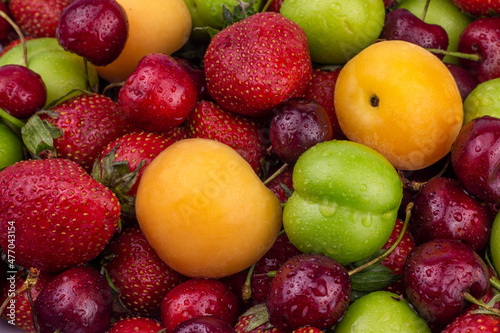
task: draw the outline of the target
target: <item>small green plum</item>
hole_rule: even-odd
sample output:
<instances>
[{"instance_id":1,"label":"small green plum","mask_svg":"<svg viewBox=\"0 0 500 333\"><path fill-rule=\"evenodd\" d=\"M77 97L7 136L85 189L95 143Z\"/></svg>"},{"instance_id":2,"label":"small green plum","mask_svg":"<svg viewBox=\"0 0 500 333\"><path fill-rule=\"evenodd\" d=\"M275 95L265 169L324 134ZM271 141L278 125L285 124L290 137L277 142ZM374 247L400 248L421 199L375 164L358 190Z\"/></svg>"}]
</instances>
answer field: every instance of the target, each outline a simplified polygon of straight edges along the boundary
<instances>
[{"instance_id":1,"label":"small green plum","mask_svg":"<svg viewBox=\"0 0 500 333\"><path fill-rule=\"evenodd\" d=\"M490 251L492 259L492 261L497 273L500 274L500 214L497 214L492 225L492 228L490 236Z\"/></svg>"},{"instance_id":2,"label":"small green plum","mask_svg":"<svg viewBox=\"0 0 500 333\"><path fill-rule=\"evenodd\" d=\"M487 115L494 117L500 118L500 77L495 79L489 80L481 83L473 90L470 93L464 101L464 125L475 118Z\"/></svg>"},{"instance_id":3,"label":"small green plum","mask_svg":"<svg viewBox=\"0 0 500 333\"><path fill-rule=\"evenodd\" d=\"M20 138L8 127L0 122L0 170L17 162L23 160L23 144Z\"/></svg>"}]
</instances>

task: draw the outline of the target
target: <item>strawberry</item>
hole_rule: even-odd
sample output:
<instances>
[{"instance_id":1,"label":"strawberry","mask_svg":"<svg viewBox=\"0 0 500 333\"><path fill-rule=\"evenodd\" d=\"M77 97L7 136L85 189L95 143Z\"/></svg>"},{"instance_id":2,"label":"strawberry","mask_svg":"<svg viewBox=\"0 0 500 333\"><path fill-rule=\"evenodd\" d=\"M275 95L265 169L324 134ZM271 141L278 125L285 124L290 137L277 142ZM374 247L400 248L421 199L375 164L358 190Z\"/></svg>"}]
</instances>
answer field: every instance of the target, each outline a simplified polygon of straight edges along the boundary
<instances>
[{"instance_id":1,"label":"strawberry","mask_svg":"<svg viewBox=\"0 0 500 333\"><path fill-rule=\"evenodd\" d=\"M23 160L0 171L0 245L6 252L10 248L12 233L15 232L15 254L16 264L26 268L34 267L47 272L56 272L75 265L84 264L93 259L104 249L117 229L120 213L120 205L115 195L107 188L93 179L83 168L73 161L58 158L42 160Z\"/></svg>"},{"instance_id":2,"label":"strawberry","mask_svg":"<svg viewBox=\"0 0 500 333\"><path fill-rule=\"evenodd\" d=\"M323 332L319 329L315 327L307 326L296 329L291 333L321 333Z\"/></svg>"},{"instance_id":3,"label":"strawberry","mask_svg":"<svg viewBox=\"0 0 500 333\"><path fill-rule=\"evenodd\" d=\"M272 326L269 321L269 317L267 309L265 304L259 304L254 306L249 309L239 317L238 321L235 326L235 333L282 333L284 332Z\"/></svg>"},{"instance_id":4,"label":"strawberry","mask_svg":"<svg viewBox=\"0 0 500 333\"><path fill-rule=\"evenodd\" d=\"M161 260L150 246L140 228L136 225L126 229L111 242L106 252L106 258L110 258L109 262L104 265L109 277L119 293L119 298L125 307L135 316L158 317L160 313L159 310L161 302L168 291L186 279L186 278L169 267Z\"/></svg>"},{"instance_id":5,"label":"strawberry","mask_svg":"<svg viewBox=\"0 0 500 333\"><path fill-rule=\"evenodd\" d=\"M212 38L204 56L205 71L208 92L223 108L236 113L258 117L271 114L271 108L291 97L298 97L303 93L311 77L312 67L308 46L308 42L304 31L294 22L278 13L272 12L262 12L250 16L223 29Z\"/></svg>"},{"instance_id":6,"label":"strawberry","mask_svg":"<svg viewBox=\"0 0 500 333\"><path fill-rule=\"evenodd\" d=\"M13 298L15 301L14 312L12 313L8 307L1 316L5 317L10 323L14 322L14 324L25 332L34 333L36 332L33 324L31 307L26 290L22 291ZM31 289L32 300L34 301L43 287L54 278L54 275L41 273L38 277L35 284ZM26 271L20 271L15 276L14 288L16 291L23 286L26 280ZM2 290L0 298L2 303L8 298L10 293L12 293L11 287L9 282Z\"/></svg>"},{"instance_id":7,"label":"strawberry","mask_svg":"<svg viewBox=\"0 0 500 333\"><path fill-rule=\"evenodd\" d=\"M264 127L253 119L245 116L236 114L225 110L215 102L205 101L199 101L194 109L187 118L188 136L192 138L202 138L216 140L226 144L236 150L252 167L257 174L261 173L262 165L262 161L266 154L266 148L264 144L263 137Z\"/></svg>"},{"instance_id":8,"label":"strawberry","mask_svg":"<svg viewBox=\"0 0 500 333\"><path fill-rule=\"evenodd\" d=\"M94 162L98 155L109 142L131 130L131 125L124 120L120 110L113 100L101 94L82 94L65 101L48 111L42 111L31 118L23 132L23 140L33 141L32 145L28 145L28 149L35 155L39 153L41 140L35 135L30 134L32 128L39 124L37 117L46 125L41 129L52 128L53 148L57 156L75 161L83 167L87 172L91 171ZM39 133L38 129L35 133Z\"/></svg>"},{"instance_id":9,"label":"strawberry","mask_svg":"<svg viewBox=\"0 0 500 333\"><path fill-rule=\"evenodd\" d=\"M471 312L466 312L458 317L447 326L441 333L457 333L480 332L488 332L492 333L496 332L500 332L500 316L492 314L479 313Z\"/></svg>"},{"instance_id":10,"label":"strawberry","mask_svg":"<svg viewBox=\"0 0 500 333\"><path fill-rule=\"evenodd\" d=\"M336 81L340 72L341 68L339 67L332 70L328 70L319 68L314 68L312 72L312 77L307 86L302 97L310 98L316 101L324 108L328 115L332 127L334 139L344 139L345 137L339 125L334 106L334 93Z\"/></svg>"},{"instance_id":11,"label":"strawberry","mask_svg":"<svg viewBox=\"0 0 500 333\"><path fill-rule=\"evenodd\" d=\"M141 132L136 131L123 135L112 141L103 149L101 156L96 162L93 169L93 177L113 191L119 199L122 207L122 213L128 216L135 216L135 197L140 179L145 169L153 159L167 147L171 144L178 140L178 131L165 133Z\"/></svg>"},{"instance_id":12,"label":"strawberry","mask_svg":"<svg viewBox=\"0 0 500 333\"><path fill-rule=\"evenodd\" d=\"M15 21L26 35L34 37L55 37L55 31L60 17L63 11L73 0L11 0L9 4L9 9L13 18Z\"/></svg>"},{"instance_id":13,"label":"strawberry","mask_svg":"<svg viewBox=\"0 0 500 333\"><path fill-rule=\"evenodd\" d=\"M135 317L130 318L126 318L118 320L112 324L110 328L106 333L156 333L161 331L162 327L160 323L153 319L147 318Z\"/></svg>"},{"instance_id":14,"label":"strawberry","mask_svg":"<svg viewBox=\"0 0 500 333\"><path fill-rule=\"evenodd\" d=\"M484 0L452 0L453 3L464 12L476 17L489 16L494 16L494 14L500 14L500 1Z\"/></svg>"}]
</instances>

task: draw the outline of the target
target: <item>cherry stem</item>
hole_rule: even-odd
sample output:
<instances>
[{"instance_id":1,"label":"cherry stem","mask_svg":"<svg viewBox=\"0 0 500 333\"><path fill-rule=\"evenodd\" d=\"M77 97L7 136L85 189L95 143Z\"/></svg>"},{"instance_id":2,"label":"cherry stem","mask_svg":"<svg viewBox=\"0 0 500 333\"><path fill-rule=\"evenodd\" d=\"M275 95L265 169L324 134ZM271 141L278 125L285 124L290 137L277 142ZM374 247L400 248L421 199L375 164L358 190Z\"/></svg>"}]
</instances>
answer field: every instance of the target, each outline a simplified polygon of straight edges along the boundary
<instances>
[{"instance_id":1,"label":"cherry stem","mask_svg":"<svg viewBox=\"0 0 500 333\"><path fill-rule=\"evenodd\" d=\"M273 0L268 0L262 9L262 13L263 12L267 11L270 5L272 4Z\"/></svg>"},{"instance_id":2,"label":"cherry stem","mask_svg":"<svg viewBox=\"0 0 500 333\"><path fill-rule=\"evenodd\" d=\"M425 20L428 10L430 4L430 0L427 0L424 7L423 13L421 19L422 21L426 21Z\"/></svg>"},{"instance_id":3,"label":"cherry stem","mask_svg":"<svg viewBox=\"0 0 500 333\"><path fill-rule=\"evenodd\" d=\"M351 276L383 260L392 253L392 251L396 248L403 238L410 220L411 212L414 204L411 201L406 208L406 214L404 223L402 228L396 240L391 247L378 257L348 272L348 275Z\"/></svg>"},{"instance_id":4,"label":"cherry stem","mask_svg":"<svg viewBox=\"0 0 500 333\"><path fill-rule=\"evenodd\" d=\"M23 55L24 63L25 67L28 67L27 49L26 42L25 38L21 30L17 24L4 12L0 10L0 17L4 18L8 23L12 26L19 37L20 38L23 49Z\"/></svg>"},{"instance_id":5,"label":"cherry stem","mask_svg":"<svg viewBox=\"0 0 500 333\"><path fill-rule=\"evenodd\" d=\"M497 277L493 277L489 279L491 285L496 289L500 291L500 281Z\"/></svg>"},{"instance_id":6,"label":"cherry stem","mask_svg":"<svg viewBox=\"0 0 500 333\"><path fill-rule=\"evenodd\" d=\"M279 169L263 182L264 184L265 185L266 185L278 176L288 168L289 164L285 163L279 168Z\"/></svg>"},{"instance_id":7,"label":"cherry stem","mask_svg":"<svg viewBox=\"0 0 500 333\"><path fill-rule=\"evenodd\" d=\"M459 58L465 59L478 62L478 61L483 60L481 56L477 54L472 54L460 52L449 51L440 49L430 48L426 48L429 52L439 54L446 55Z\"/></svg>"},{"instance_id":8,"label":"cherry stem","mask_svg":"<svg viewBox=\"0 0 500 333\"><path fill-rule=\"evenodd\" d=\"M480 300L477 299L468 292L467 291L463 293L463 295L464 299L476 305L494 313L497 315L500 315L500 310L485 303L484 301Z\"/></svg>"},{"instance_id":9,"label":"cherry stem","mask_svg":"<svg viewBox=\"0 0 500 333\"><path fill-rule=\"evenodd\" d=\"M4 119L7 122L13 125L19 129L21 129L25 124L24 122L11 115L4 110L0 108L0 118Z\"/></svg>"},{"instance_id":10,"label":"cherry stem","mask_svg":"<svg viewBox=\"0 0 500 333\"><path fill-rule=\"evenodd\" d=\"M7 297L0 307L0 315L2 315L5 309L12 299L26 290L28 294L28 300L30 301L30 305L32 309L32 313L34 313L34 307L32 303L31 289L37 282L40 271L34 268L30 268L28 275L24 283L12 294ZM38 322L35 327L35 331L38 327L37 333L39 333Z\"/></svg>"}]
</instances>

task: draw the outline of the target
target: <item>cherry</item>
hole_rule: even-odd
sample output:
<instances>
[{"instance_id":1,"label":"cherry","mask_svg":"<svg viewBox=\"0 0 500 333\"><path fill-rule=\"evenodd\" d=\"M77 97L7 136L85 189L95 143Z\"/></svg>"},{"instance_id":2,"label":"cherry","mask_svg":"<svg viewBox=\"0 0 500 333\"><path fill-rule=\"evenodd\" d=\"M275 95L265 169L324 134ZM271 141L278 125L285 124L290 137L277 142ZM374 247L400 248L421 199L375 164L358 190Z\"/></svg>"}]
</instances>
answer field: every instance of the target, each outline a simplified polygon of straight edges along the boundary
<instances>
[{"instance_id":1,"label":"cherry","mask_svg":"<svg viewBox=\"0 0 500 333\"><path fill-rule=\"evenodd\" d=\"M465 69L458 65L450 63L445 63L445 65L450 71L454 78L458 88L463 102L466 98L472 90L474 90L479 83L477 79L468 73Z\"/></svg>"},{"instance_id":2,"label":"cherry","mask_svg":"<svg viewBox=\"0 0 500 333\"><path fill-rule=\"evenodd\" d=\"M105 332L109 326L111 320L113 300L110 288L105 278L94 268L87 266L76 266L61 273L45 285L38 295L34 303L39 325L41 333L51 333L57 331L62 332L87 333L92 333Z\"/></svg>"},{"instance_id":3,"label":"cherry","mask_svg":"<svg viewBox=\"0 0 500 333\"><path fill-rule=\"evenodd\" d=\"M63 10L56 29L56 36L59 43L64 49L75 53L85 58L94 65L103 66L108 64L115 60L123 50L128 37L128 19L124 10L118 2L114 0L75 0Z\"/></svg>"},{"instance_id":4,"label":"cherry","mask_svg":"<svg viewBox=\"0 0 500 333\"><path fill-rule=\"evenodd\" d=\"M488 242L491 229L492 220L488 206L481 201L469 194L458 180L445 177L438 177L428 181L424 187L419 191L415 198L412 214L411 232L417 243L423 243L435 239L443 238L459 240L464 242L470 246L474 251L479 251L485 248Z\"/></svg>"},{"instance_id":5,"label":"cherry","mask_svg":"<svg viewBox=\"0 0 500 333\"><path fill-rule=\"evenodd\" d=\"M439 324L447 324L459 315L469 304L464 298L466 292L476 298L482 298L489 289L489 274L488 267L477 253L472 250L469 246L462 242L454 240L439 239L427 242L416 247L407 258L404 269L404 276L408 300L412 303L417 312L425 319L430 322L435 322Z\"/></svg>"},{"instance_id":6,"label":"cherry","mask_svg":"<svg viewBox=\"0 0 500 333\"><path fill-rule=\"evenodd\" d=\"M461 65L474 77L480 82L482 82L500 77L500 17L487 17L476 19L465 28L460 36L458 47L458 51L462 53L475 54L480 54L480 60L476 61L460 58Z\"/></svg>"},{"instance_id":7,"label":"cherry","mask_svg":"<svg viewBox=\"0 0 500 333\"><path fill-rule=\"evenodd\" d=\"M425 48L429 48L445 50L448 48L449 39L446 30L442 27L438 25L426 23L408 10L403 8L399 8L389 12L386 16L384 27L379 38L391 40L403 40L420 46ZM444 56L443 54L437 54L436 56L443 60Z\"/></svg>"},{"instance_id":8,"label":"cherry","mask_svg":"<svg viewBox=\"0 0 500 333\"><path fill-rule=\"evenodd\" d=\"M289 259L281 266L272 280L266 304L269 312L269 322L282 331L291 331L307 325L323 329L333 326L345 312L349 303L351 292L351 285L348 272L344 267L334 260L323 255L315 254L300 254Z\"/></svg>"},{"instance_id":9,"label":"cherry","mask_svg":"<svg viewBox=\"0 0 500 333\"><path fill-rule=\"evenodd\" d=\"M44 107L47 97L47 89L40 75L28 68L20 65L5 65L0 67L0 107L13 116L20 119L27 119L35 112Z\"/></svg>"},{"instance_id":10,"label":"cherry","mask_svg":"<svg viewBox=\"0 0 500 333\"><path fill-rule=\"evenodd\" d=\"M468 191L482 200L487 202L496 203L500 203L500 179L499 175L500 157L500 119L488 116L483 116L474 119L462 127L452 148L451 153L451 159L453 168L457 177Z\"/></svg>"},{"instance_id":11,"label":"cherry","mask_svg":"<svg viewBox=\"0 0 500 333\"><path fill-rule=\"evenodd\" d=\"M223 320L213 316L199 316L186 320L180 324L174 329L173 333L235 333L234 328L230 324Z\"/></svg>"},{"instance_id":12,"label":"cherry","mask_svg":"<svg viewBox=\"0 0 500 333\"><path fill-rule=\"evenodd\" d=\"M333 133L330 121L324 108L317 102L311 99L297 97L284 102L279 105L275 108L275 112L271 120L269 136L273 150L278 158L284 162L293 165L301 154L316 144L333 139Z\"/></svg>"},{"instance_id":13,"label":"cherry","mask_svg":"<svg viewBox=\"0 0 500 333\"><path fill-rule=\"evenodd\" d=\"M9 32L11 31L11 27L9 22L1 17L0 18L0 42L7 40ZM4 12L7 16L8 15L8 11L7 7L5 3L0 1L0 11Z\"/></svg>"}]
</instances>

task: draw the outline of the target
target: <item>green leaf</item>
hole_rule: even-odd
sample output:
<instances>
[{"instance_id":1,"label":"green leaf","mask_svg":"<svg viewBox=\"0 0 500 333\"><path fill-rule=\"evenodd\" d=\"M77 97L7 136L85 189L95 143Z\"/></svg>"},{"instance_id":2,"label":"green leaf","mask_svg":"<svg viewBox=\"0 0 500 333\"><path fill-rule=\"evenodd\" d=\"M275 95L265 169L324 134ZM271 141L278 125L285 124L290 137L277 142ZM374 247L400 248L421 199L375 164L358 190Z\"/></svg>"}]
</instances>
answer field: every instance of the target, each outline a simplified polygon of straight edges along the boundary
<instances>
[{"instance_id":1,"label":"green leaf","mask_svg":"<svg viewBox=\"0 0 500 333\"><path fill-rule=\"evenodd\" d=\"M385 288L389 286L400 279L402 276L394 274L391 269L384 266L380 264L376 264L365 269L351 276L351 281L352 289L359 291L368 292L380 290Z\"/></svg>"},{"instance_id":2,"label":"green leaf","mask_svg":"<svg viewBox=\"0 0 500 333\"><path fill-rule=\"evenodd\" d=\"M29 151L35 156L44 150L51 150L56 156L56 152L54 146L54 140L62 135L62 131L52 124L45 120L42 120L39 116L39 112L31 116L25 125L21 130L23 141ZM45 113L54 116L54 113L47 111L42 111Z\"/></svg>"},{"instance_id":3,"label":"green leaf","mask_svg":"<svg viewBox=\"0 0 500 333\"><path fill-rule=\"evenodd\" d=\"M236 5L232 8L232 12L225 3L223 6L223 21L224 27L229 26L246 18L257 13L254 7L254 0L250 0L247 2L243 0L238 0L238 5Z\"/></svg>"},{"instance_id":4,"label":"green leaf","mask_svg":"<svg viewBox=\"0 0 500 333\"><path fill-rule=\"evenodd\" d=\"M196 27L192 30L203 31L205 32L211 37L209 38L213 38L220 30L218 30L214 28L207 26L205 27Z\"/></svg>"}]
</instances>

